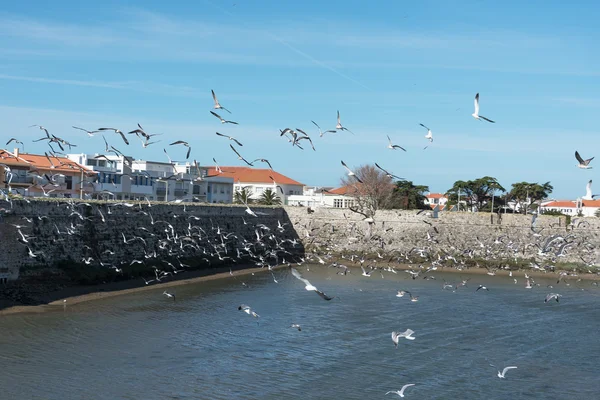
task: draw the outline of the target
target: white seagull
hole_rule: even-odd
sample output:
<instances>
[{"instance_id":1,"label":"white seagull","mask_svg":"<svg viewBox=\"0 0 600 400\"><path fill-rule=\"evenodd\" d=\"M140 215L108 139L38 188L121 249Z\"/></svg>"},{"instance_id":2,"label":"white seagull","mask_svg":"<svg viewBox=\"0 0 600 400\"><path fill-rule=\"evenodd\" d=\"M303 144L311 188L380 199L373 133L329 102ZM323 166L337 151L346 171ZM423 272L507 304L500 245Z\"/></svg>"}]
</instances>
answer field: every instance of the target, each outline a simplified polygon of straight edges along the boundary
<instances>
[{"instance_id":1,"label":"white seagull","mask_svg":"<svg viewBox=\"0 0 600 400\"><path fill-rule=\"evenodd\" d=\"M472 115L474 118L481 121L482 119L491 123L495 123L495 121L489 119L483 116L479 115L479 93L477 93L475 97L474 104L474 112Z\"/></svg>"},{"instance_id":2,"label":"white seagull","mask_svg":"<svg viewBox=\"0 0 600 400\"><path fill-rule=\"evenodd\" d=\"M349 169L349 167L345 164L343 160L342 159L341 163L348 172L348 176L353 177L358 181L358 182L363 183L356 175L353 171Z\"/></svg>"},{"instance_id":3,"label":"white seagull","mask_svg":"<svg viewBox=\"0 0 600 400\"><path fill-rule=\"evenodd\" d=\"M431 143L433 142L433 138L431 129L424 125L425 124L420 123L420 125L428 130L428 132L425 136L425 138L429 140L430 144Z\"/></svg>"},{"instance_id":4,"label":"white seagull","mask_svg":"<svg viewBox=\"0 0 600 400\"><path fill-rule=\"evenodd\" d=\"M391 393L399 395L401 397L405 397L404 394L405 389L411 386L413 386L416 384L406 384L400 389L402 390L392 391L388 391L386 394L386 395Z\"/></svg>"},{"instance_id":5,"label":"white seagull","mask_svg":"<svg viewBox=\"0 0 600 400\"><path fill-rule=\"evenodd\" d=\"M575 156L579 164L578 163L578 168L585 169L590 169L593 167L589 166L590 162L594 159L594 157L584 160L576 150L575 155Z\"/></svg>"},{"instance_id":6,"label":"white seagull","mask_svg":"<svg viewBox=\"0 0 600 400\"><path fill-rule=\"evenodd\" d=\"M301 274L294 268L291 268L292 275L301 281L305 284L305 290L309 291L313 291L317 293L319 296L328 301L334 299L331 297L327 296L324 292L320 291L310 283L307 279L303 278Z\"/></svg>"},{"instance_id":7,"label":"white seagull","mask_svg":"<svg viewBox=\"0 0 600 400\"><path fill-rule=\"evenodd\" d=\"M592 180L589 180L589 181L586 186L586 195L584 196L582 196L582 200L593 200L595 196L596 197L599 195L596 195L592 194Z\"/></svg>"},{"instance_id":8,"label":"white seagull","mask_svg":"<svg viewBox=\"0 0 600 400\"><path fill-rule=\"evenodd\" d=\"M257 318L261 317L248 306L244 304L241 304L238 308L238 310L241 310L252 316L256 318Z\"/></svg>"},{"instance_id":9,"label":"white seagull","mask_svg":"<svg viewBox=\"0 0 600 400\"><path fill-rule=\"evenodd\" d=\"M392 332L392 339L394 343L396 348L398 347L399 339L403 337L409 340L414 340L415 338L416 337L412 336L415 332L410 329L408 329L404 332L395 332L397 331Z\"/></svg>"},{"instance_id":10,"label":"white seagull","mask_svg":"<svg viewBox=\"0 0 600 400\"><path fill-rule=\"evenodd\" d=\"M559 302L559 298L563 296L562 295L555 293L549 293L546 297L544 302L546 303L554 299L557 301L555 302Z\"/></svg>"},{"instance_id":11,"label":"white seagull","mask_svg":"<svg viewBox=\"0 0 600 400\"><path fill-rule=\"evenodd\" d=\"M508 370L512 369L516 369L518 367L514 366L507 366L509 367L505 367L501 373L499 370L497 376L504 379L505 378L505 374Z\"/></svg>"},{"instance_id":12,"label":"white seagull","mask_svg":"<svg viewBox=\"0 0 600 400\"><path fill-rule=\"evenodd\" d=\"M387 137L389 142L387 148L394 150L396 149L400 149L406 152L406 150L402 147L401 146L392 144L392 142L388 134Z\"/></svg>"},{"instance_id":13,"label":"white seagull","mask_svg":"<svg viewBox=\"0 0 600 400\"><path fill-rule=\"evenodd\" d=\"M342 126L340 118L340 114L338 109L337 114L337 121L336 130L340 130L344 131L344 130L349 132L353 134L354 136L354 133L348 129Z\"/></svg>"},{"instance_id":14,"label":"white seagull","mask_svg":"<svg viewBox=\"0 0 600 400\"><path fill-rule=\"evenodd\" d=\"M223 124L228 123L238 125L238 123L236 122L223 119L221 116L216 113L212 111L210 111L211 114L219 119L220 119L221 123Z\"/></svg>"},{"instance_id":15,"label":"white seagull","mask_svg":"<svg viewBox=\"0 0 600 400\"><path fill-rule=\"evenodd\" d=\"M320 137L323 137L325 133L336 133L336 130L332 130L322 131L320 127L316 122L311 120L312 123L319 129Z\"/></svg>"},{"instance_id":16,"label":"white seagull","mask_svg":"<svg viewBox=\"0 0 600 400\"><path fill-rule=\"evenodd\" d=\"M231 113L230 111L221 105L220 104L214 91L215 90L211 90L212 95L214 102L214 109L221 109Z\"/></svg>"}]
</instances>

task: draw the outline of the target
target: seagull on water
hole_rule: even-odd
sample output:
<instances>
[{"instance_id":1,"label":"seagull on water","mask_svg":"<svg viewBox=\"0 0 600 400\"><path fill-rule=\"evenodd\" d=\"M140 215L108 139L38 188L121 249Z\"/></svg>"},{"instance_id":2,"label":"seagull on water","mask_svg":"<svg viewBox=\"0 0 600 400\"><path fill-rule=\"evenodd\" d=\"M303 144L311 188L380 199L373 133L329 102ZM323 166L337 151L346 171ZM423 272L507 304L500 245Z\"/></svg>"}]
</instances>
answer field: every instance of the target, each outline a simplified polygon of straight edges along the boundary
<instances>
[{"instance_id":1,"label":"seagull on water","mask_svg":"<svg viewBox=\"0 0 600 400\"><path fill-rule=\"evenodd\" d=\"M223 119L221 116L216 113L212 111L209 112L220 120L222 124L228 123L238 125L238 123L236 122Z\"/></svg>"},{"instance_id":2,"label":"seagull on water","mask_svg":"<svg viewBox=\"0 0 600 400\"><path fill-rule=\"evenodd\" d=\"M301 274L294 268L291 268L292 275L301 281L305 284L305 290L309 291L313 291L317 293L323 299L328 301L334 299L331 297L327 296L324 292L320 291L310 283L307 279L303 278Z\"/></svg>"},{"instance_id":3,"label":"seagull on water","mask_svg":"<svg viewBox=\"0 0 600 400\"><path fill-rule=\"evenodd\" d=\"M431 143L433 142L433 138L431 129L424 125L425 124L420 123L420 127L421 126L428 130L427 135L426 133L425 138L429 140L430 144Z\"/></svg>"},{"instance_id":4,"label":"seagull on water","mask_svg":"<svg viewBox=\"0 0 600 400\"><path fill-rule=\"evenodd\" d=\"M507 366L509 367L505 367L501 373L499 370L497 376L500 378L504 379L505 378L505 374L508 370L513 369L517 369L517 367L515 366Z\"/></svg>"},{"instance_id":5,"label":"seagull on water","mask_svg":"<svg viewBox=\"0 0 600 400\"><path fill-rule=\"evenodd\" d=\"M579 164L578 163L578 168L583 169L590 169L593 167L589 166L590 162L594 159L594 157L584 160L576 150L575 155L575 156Z\"/></svg>"},{"instance_id":6,"label":"seagull on water","mask_svg":"<svg viewBox=\"0 0 600 400\"><path fill-rule=\"evenodd\" d=\"M221 109L231 113L230 111L221 105L220 104L214 91L215 90L211 90L212 95L214 102L214 109Z\"/></svg>"},{"instance_id":7,"label":"seagull on water","mask_svg":"<svg viewBox=\"0 0 600 400\"><path fill-rule=\"evenodd\" d=\"M406 384L400 389L402 390L392 391L388 391L386 394L386 395L391 393L399 395L401 397L405 397L404 394L405 389L411 386L413 386L416 384Z\"/></svg>"},{"instance_id":8,"label":"seagull on water","mask_svg":"<svg viewBox=\"0 0 600 400\"><path fill-rule=\"evenodd\" d=\"M342 126L340 118L340 114L338 109L337 114L337 121L336 130L340 130L344 131L344 130L349 132L353 134L354 136L354 133L348 129Z\"/></svg>"},{"instance_id":9,"label":"seagull on water","mask_svg":"<svg viewBox=\"0 0 600 400\"><path fill-rule=\"evenodd\" d=\"M562 295L555 293L549 293L546 297L544 302L546 303L554 299L557 301L555 302L559 302L559 298L563 296Z\"/></svg>"},{"instance_id":10,"label":"seagull on water","mask_svg":"<svg viewBox=\"0 0 600 400\"><path fill-rule=\"evenodd\" d=\"M391 140L388 134L387 137L389 142L387 148L394 150L399 149L400 149L406 152L406 150L402 147L398 145L394 145Z\"/></svg>"},{"instance_id":11,"label":"seagull on water","mask_svg":"<svg viewBox=\"0 0 600 400\"><path fill-rule=\"evenodd\" d=\"M301 331L301 326L298 324L291 324L290 328L291 326L291 328L295 328L299 331Z\"/></svg>"},{"instance_id":12,"label":"seagull on water","mask_svg":"<svg viewBox=\"0 0 600 400\"><path fill-rule=\"evenodd\" d=\"M356 175L353 171L349 169L349 167L345 164L343 160L342 159L341 163L348 172L348 176L353 177L358 181L358 182L363 183Z\"/></svg>"},{"instance_id":13,"label":"seagull on water","mask_svg":"<svg viewBox=\"0 0 600 400\"><path fill-rule=\"evenodd\" d=\"M495 121L489 119L483 116L479 115L479 93L477 93L475 97L474 104L474 112L472 115L474 118L481 121L482 119L491 123L495 123Z\"/></svg>"},{"instance_id":14,"label":"seagull on water","mask_svg":"<svg viewBox=\"0 0 600 400\"><path fill-rule=\"evenodd\" d=\"M402 290L399 290L396 295L396 297L403 297L405 294L409 294L410 296L410 292Z\"/></svg>"}]
</instances>

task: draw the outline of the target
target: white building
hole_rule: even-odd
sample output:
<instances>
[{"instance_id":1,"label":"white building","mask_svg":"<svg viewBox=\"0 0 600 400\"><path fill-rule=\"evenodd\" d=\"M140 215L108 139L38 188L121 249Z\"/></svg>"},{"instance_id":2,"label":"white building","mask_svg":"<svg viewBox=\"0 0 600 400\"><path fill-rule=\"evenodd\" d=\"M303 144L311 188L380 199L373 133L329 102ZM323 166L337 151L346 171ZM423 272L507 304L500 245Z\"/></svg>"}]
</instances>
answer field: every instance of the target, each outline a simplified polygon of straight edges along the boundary
<instances>
[{"instance_id":1,"label":"white building","mask_svg":"<svg viewBox=\"0 0 600 400\"><path fill-rule=\"evenodd\" d=\"M560 212L566 215L573 216L594 217L597 211L600 210L600 200L586 200L578 199L574 201L566 200L558 201L554 200L545 202L541 202L540 211L542 214L547 211L551 211Z\"/></svg>"},{"instance_id":2,"label":"white building","mask_svg":"<svg viewBox=\"0 0 600 400\"><path fill-rule=\"evenodd\" d=\"M356 204L353 197L347 194L348 189L345 187L335 188L314 188L305 188L302 195L293 195L288 197L288 205L297 206L316 207L348 208Z\"/></svg>"},{"instance_id":3,"label":"white building","mask_svg":"<svg viewBox=\"0 0 600 400\"><path fill-rule=\"evenodd\" d=\"M249 192L251 199L258 200L267 189L271 189L280 199L283 204L288 204L289 196L302 195L304 186L302 183L298 182L271 169L264 169L245 167L222 166L220 174L214 167L210 167L208 176L213 177L227 177L233 179L233 192L240 191L244 188Z\"/></svg>"},{"instance_id":4,"label":"white building","mask_svg":"<svg viewBox=\"0 0 600 400\"><path fill-rule=\"evenodd\" d=\"M177 200L193 202L231 203L233 199L233 179L225 177L208 177L207 169L201 167L197 168L189 164L178 164L141 160L134 160L130 157L113 155L105 155L69 154L68 158L92 169L98 173L97 181L93 183L94 191L91 197L105 199L128 200L172 201Z\"/></svg>"},{"instance_id":5,"label":"white building","mask_svg":"<svg viewBox=\"0 0 600 400\"><path fill-rule=\"evenodd\" d=\"M425 197L424 201L425 205L429 205L432 209L439 205L439 210L443 210L448 200L448 199L444 194L440 193L428 193Z\"/></svg>"}]
</instances>

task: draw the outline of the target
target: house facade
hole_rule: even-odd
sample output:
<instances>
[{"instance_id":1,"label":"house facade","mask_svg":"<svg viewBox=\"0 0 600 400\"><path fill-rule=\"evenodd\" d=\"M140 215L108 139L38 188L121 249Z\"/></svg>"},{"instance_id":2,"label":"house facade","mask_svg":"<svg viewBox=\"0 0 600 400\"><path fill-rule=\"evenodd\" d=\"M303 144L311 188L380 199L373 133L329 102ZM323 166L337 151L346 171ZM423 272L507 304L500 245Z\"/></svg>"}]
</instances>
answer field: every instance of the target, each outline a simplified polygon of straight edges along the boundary
<instances>
[{"instance_id":1,"label":"house facade","mask_svg":"<svg viewBox=\"0 0 600 400\"><path fill-rule=\"evenodd\" d=\"M549 211L560 212L566 215L573 216L594 217L600 208L600 200L586 200L578 199L573 201L569 200L561 200L559 201L555 200L544 202L543 201L539 208L541 213Z\"/></svg>"},{"instance_id":2,"label":"house facade","mask_svg":"<svg viewBox=\"0 0 600 400\"><path fill-rule=\"evenodd\" d=\"M439 205L439 210L443 210L445 207L448 200L448 199L444 194L440 193L428 193L425 197L424 203L432 208L432 209Z\"/></svg>"},{"instance_id":3,"label":"house facade","mask_svg":"<svg viewBox=\"0 0 600 400\"><path fill-rule=\"evenodd\" d=\"M0 150L0 163L5 165L0 167L0 187L10 190L26 197L78 198L86 198L94 190L90 183L96 176L96 172L89 168L68 158L48 155L40 155L25 153L21 153L16 148L12 153L5 150ZM5 172L10 169L9 175Z\"/></svg>"},{"instance_id":4,"label":"house facade","mask_svg":"<svg viewBox=\"0 0 600 400\"><path fill-rule=\"evenodd\" d=\"M233 193L246 189L253 200L259 200L263 194L267 189L271 189L281 201L282 204L288 204L288 199L292 196L302 195L304 187L303 184L273 170L247 167L222 166L219 170L214 167L210 167L208 177L225 177L233 179ZM218 185L219 195L222 195L221 191L222 187Z\"/></svg>"}]
</instances>

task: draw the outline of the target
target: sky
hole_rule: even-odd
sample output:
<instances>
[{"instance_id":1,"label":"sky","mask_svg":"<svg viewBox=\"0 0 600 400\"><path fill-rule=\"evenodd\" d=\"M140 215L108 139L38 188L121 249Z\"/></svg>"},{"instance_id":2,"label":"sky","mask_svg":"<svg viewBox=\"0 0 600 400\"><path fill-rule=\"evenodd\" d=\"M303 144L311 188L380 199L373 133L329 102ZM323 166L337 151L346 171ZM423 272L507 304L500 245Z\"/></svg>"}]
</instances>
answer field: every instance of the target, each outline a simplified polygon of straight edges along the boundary
<instances>
[{"instance_id":1,"label":"sky","mask_svg":"<svg viewBox=\"0 0 600 400\"><path fill-rule=\"evenodd\" d=\"M376 163L394 174L430 188L432 192L446 192L455 181L494 176L507 190L514 182L552 182L554 198L573 199L584 195L586 182L595 177L596 169L579 170L574 155L576 149L585 158L593 157L600 144L597 120L600 109L599 5L594 2L522 1L418 1L312 1L293 2L248 0L132 1L106 1L98 2L63 1L59 2L26 1L5 3L0 12L0 147L13 137L24 141L26 152L39 153L49 150L45 142L32 143L44 133L30 125L43 125L48 131L77 145L71 153L103 153L102 136L89 137L72 125L92 130L107 126L130 132L140 124L148 133L162 133L157 143L142 149L141 142L131 135L129 147L114 133L105 133L107 141L128 156L166 162L165 147L173 160L185 161L186 148L168 145L177 140L185 140L192 146L191 158L203 165L242 165L230 148L231 141L215 135L215 131L235 137L244 145L237 150L247 159L267 158L275 170L309 186L338 186L345 172L340 160L352 167ZM287 127L309 133L317 150L293 147L278 131ZM209 113L213 106L211 88L231 114L215 111L240 125L222 124ZM320 138L314 120L324 129L335 129L337 109L343 125L353 132L341 131ZM495 125L472 118L474 94L480 93L480 114L495 121ZM388 136L408 151L387 149ZM432 129L434 141L429 144L420 122Z\"/></svg>"}]
</instances>

